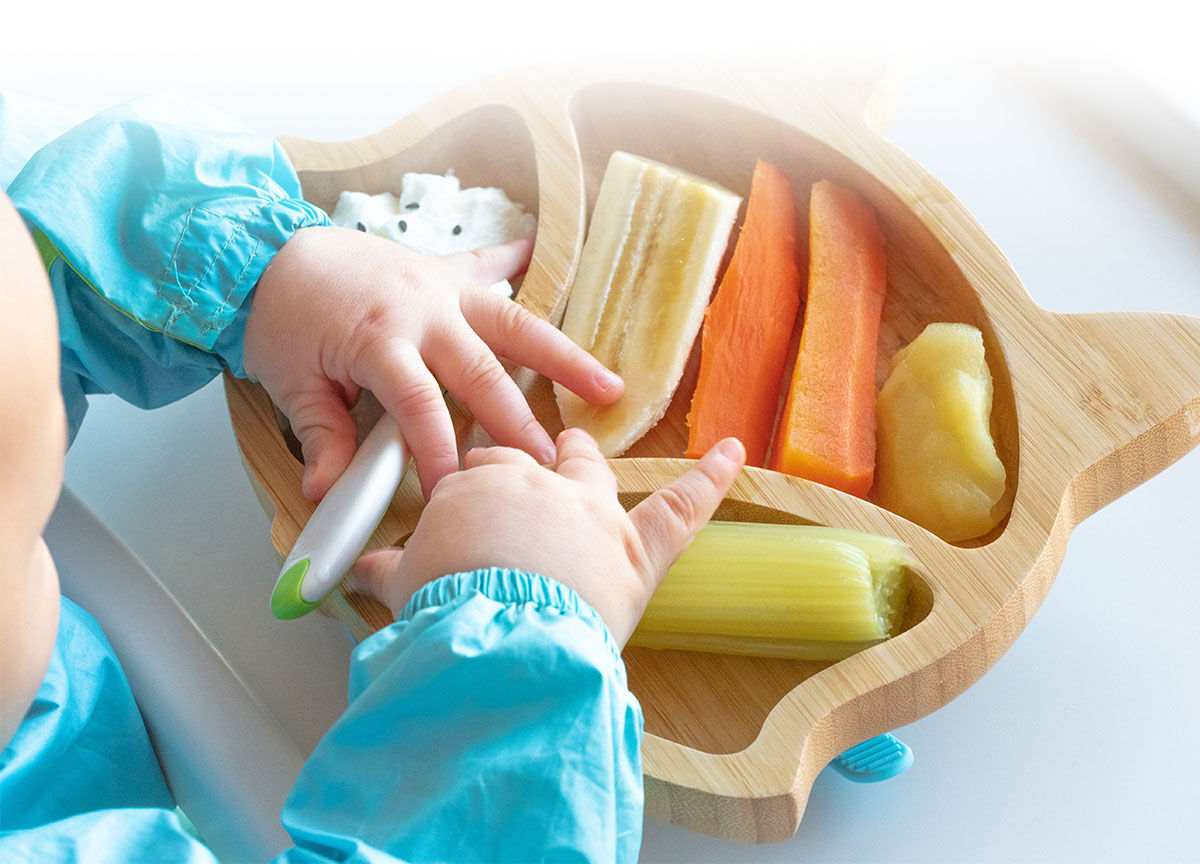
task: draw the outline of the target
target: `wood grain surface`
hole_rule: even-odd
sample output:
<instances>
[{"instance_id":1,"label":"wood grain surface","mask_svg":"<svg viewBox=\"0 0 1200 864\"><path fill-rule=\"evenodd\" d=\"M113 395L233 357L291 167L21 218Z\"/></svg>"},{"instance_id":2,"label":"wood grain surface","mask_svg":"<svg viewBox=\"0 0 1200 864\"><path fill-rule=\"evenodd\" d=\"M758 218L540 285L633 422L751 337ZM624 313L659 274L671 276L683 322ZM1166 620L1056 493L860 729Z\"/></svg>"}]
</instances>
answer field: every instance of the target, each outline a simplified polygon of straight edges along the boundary
<instances>
[{"instance_id":1,"label":"wood grain surface","mask_svg":"<svg viewBox=\"0 0 1200 864\"><path fill-rule=\"evenodd\" d=\"M879 134L897 89L876 70L639 68L636 72L591 66L555 66L515 71L448 94L372 136L338 144L283 138L310 201L331 209L340 190L397 191L404 171L455 171L465 185L498 185L538 215L537 246L516 300L556 324L561 316L602 172L612 149L623 149L695 172L746 196L755 159L773 161L791 176L805 235L808 188L821 178L854 188L873 202L886 238L888 289L879 340L877 384L883 384L892 355L932 321L962 321L980 327L994 383L993 434L1008 476L1009 515L992 533L967 543L951 544L870 502L769 470L745 468L718 513L718 518L822 524L874 532L906 540L919 562L904 631L889 641L834 664L628 648L624 655L630 683L645 712L644 764L648 815L710 834L748 842L780 841L796 832L815 776L837 753L869 737L913 721L943 706L981 677L1020 635L1053 583L1075 524L1165 468L1200 443L1200 318L1146 313L1060 315L1034 305L1001 252L949 191ZM282 438L270 400L257 385L225 376L233 426L252 480L273 517L272 542L282 558L314 508L300 493L301 468ZM613 466L627 507L686 470L684 419L695 378L695 354L665 418ZM410 471L368 548L406 539L420 514L422 496ZM391 621L386 608L341 588L323 605L360 639ZM548 381L519 369L516 375L538 417L552 434L562 427ZM451 404L462 450L489 440L460 406Z\"/></svg>"}]
</instances>

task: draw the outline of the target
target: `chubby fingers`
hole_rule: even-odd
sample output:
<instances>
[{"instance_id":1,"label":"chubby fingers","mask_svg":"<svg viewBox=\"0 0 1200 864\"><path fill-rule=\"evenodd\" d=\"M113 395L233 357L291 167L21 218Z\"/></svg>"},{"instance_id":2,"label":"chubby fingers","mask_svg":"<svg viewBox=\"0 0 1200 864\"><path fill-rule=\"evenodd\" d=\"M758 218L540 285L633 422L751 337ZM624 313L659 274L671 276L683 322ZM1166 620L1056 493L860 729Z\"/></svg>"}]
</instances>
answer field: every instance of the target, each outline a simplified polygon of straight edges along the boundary
<instances>
[{"instance_id":1,"label":"chubby fingers","mask_svg":"<svg viewBox=\"0 0 1200 864\"><path fill-rule=\"evenodd\" d=\"M615 496L617 489L616 478L592 436L584 430L576 428L563 429L556 440L557 454L555 470L560 475Z\"/></svg>"},{"instance_id":2,"label":"chubby fingers","mask_svg":"<svg viewBox=\"0 0 1200 864\"><path fill-rule=\"evenodd\" d=\"M438 382L426 366L416 345L405 339L386 339L378 342L360 355L353 377L372 391L381 404L397 421L403 438L411 451L424 496L427 500L438 481L458 468L457 445L453 425Z\"/></svg>"},{"instance_id":3,"label":"chubby fingers","mask_svg":"<svg viewBox=\"0 0 1200 864\"><path fill-rule=\"evenodd\" d=\"M347 577L350 585L356 592L372 597L390 608L396 616L415 589L404 584L402 565L403 548L387 548L364 554L352 566Z\"/></svg>"},{"instance_id":4,"label":"chubby fingers","mask_svg":"<svg viewBox=\"0 0 1200 864\"><path fill-rule=\"evenodd\" d=\"M524 449L542 463L551 463L554 458L554 442L535 417L519 388L487 344L462 321L427 340L425 356L434 372L454 396L464 403L498 444Z\"/></svg>"},{"instance_id":5,"label":"chubby fingers","mask_svg":"<svg viewBox=\"0 0 1200 864\"><path fill-rule=\"evenodd\" d=\"M399 548L388 548L361 555L352 566L348 574L349 585L356 591L372 597L386 603L384 590L389 580L399 569L403 550Z\"/></svg>"},{"instance_id":6,"label":"chubby fingers","mask_svg":"<svg viewBox=\"0 0 1200 864\"><path fill-rule=\"evenodd\" d=\"M477 468L486 465L509 465L521 467L539 467L538 462L527 452L513 448L505 447L478 447L470 450L464 455L463 462L464 469Z\"/></svg>"},{"instance_id":7,"label":"chubby fingers","mask_svg":"<svg viewBox=\"0 0 1200 864\"><path fill-rule=\"evenodd\" d=\"M642 574L651 589L656 589L666 571L686 547L697 531L707 523L744 464L746 456L744 446L737 438L726 438L716 444L684 475L635 506L629 515L641 542L649 572Z\"/></svg>"},{"instance_id":8,"label":"chubby fingers","mask_svg":"<svg viewBox=\"0 0 1200 864\"><path fill-rule=\"evenodd\" d=\"M530 312L519 304L493 292L482 290L468 290L461 295L460 304L463 315L472 328L494 352L542 374L566 387L591 404L603 405L612 403L622 395L625 385L619 376L611 371L554 326Z\"/></svg>"},{"instance_id":9,"label":"chubby fingers","mask_svg":"<svg viewBox=\"0 0 1200 864\"><path fill-rule=\"evenodd\" d=\"M310 501L320 500L350 463L356 448L356 427L341 397L331 382L325 381L319 386L308 391L296 394L281 402L281 407L301 445L304 462L302 492Z\"/></svg>"},{"instance_id":10,"label":"chubby fingers","mask_svg":"<svg viewBox=\"0 0 1200 864\"><path fill-rule=\"evenodd\" d=\"M523 237L507 243L483 247L471 251L455 253L441 257L442 262L456 272L463 280L478 286L485 287L501 280L509 279L525 271L530 261L534 245L535 233L531 232Z\"/></svg>"}]
</instances>

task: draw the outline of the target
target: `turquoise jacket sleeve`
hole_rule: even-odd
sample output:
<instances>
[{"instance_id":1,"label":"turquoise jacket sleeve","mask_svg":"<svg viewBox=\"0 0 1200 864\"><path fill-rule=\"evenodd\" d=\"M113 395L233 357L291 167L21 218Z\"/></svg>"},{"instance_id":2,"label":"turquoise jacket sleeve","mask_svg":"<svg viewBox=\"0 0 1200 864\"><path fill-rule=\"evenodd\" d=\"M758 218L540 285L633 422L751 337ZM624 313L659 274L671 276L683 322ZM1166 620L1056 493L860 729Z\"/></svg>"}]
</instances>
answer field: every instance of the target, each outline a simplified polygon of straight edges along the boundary
<instances>
[{"instance_id":1,"label":"turquoise jacket sleeve","mask_svg":"<svg viewBox=\"0 0 1200 864\"><path fill-rule=\"evenodd\" d=\"M274 253L301 227L330 224L327 215L302 199L298 177L276 141L240 128L234 121L180 96L160 95L129 102L82 122L37 151L11 182L7 192L33 232L47 266L58 309L63 350L63 388L73 433L83 413L83 394L110 392L146 409L162 405L199 388L225 367L242 376L242 339L254 286Z\"/></svg>"},{"instance_id":2,"label":"turquoise jacket sleeve","mask_svg":"<svg viewBox=\"0 0 1200 864\"><path fill-rule=\"evenodd\" d=\"M41 826L91 810L145 807L173 807L161 770L154 754L127 679L98 623L85 611L65 597L61 599L57 637L45 677L24 720L0 757L0 829L7 831Z\"/></svg>"},{"instance_id":3,"label":"turquoise jacket sleeve","mask_svg":"<svg viewBox=\"0 0 1200 864\"><path fill-rule=\"evenodd\" d=\"M489 569L443 577L419 591L393 624L363 642L352 655L350 705L305 763L285 806L282 820L297 845L276 857L279 864L416 861L636 861L640 845L643 809L640 745L643 723L640 707L628 689L621 656L598 615L571 590L553 580L512 570ZM147 775L134 786L141 797L114 798L119 789L92 792L82 783L61 804L48 809L37 806L38 791L53 788L55 761L76 756L69 748L46 753L47 741L69 741L83 733L76 728L50 735L49 727L82 723L90 708L85 687L74 710L40 724L33 711L0 759L0 790L8 804L0 814L0 859L45 862L213 862L211 853L183 829L175 815L161 805L158 768L135 761L121 771ZM140 720L121 707L122 722L87 738L90 747L111 751L93 759L98 771L118 762L125 747L138 754L147 749Z\"/></svg>"},{"instance_id":4,"label":"turquoise jacket sleeve","mask_svg":"<svg viewBox=\"0 0 1200 864\"><path fill-rule=\"evenodd\" d=\"M355 860L363 846L381 849L405 860L472 861L636 861L641 840L643 797L640 752L643 723L640 707L628 688L620 653L597 614L570 589L544 578L510 570L492 569L443 577L418 592L392 625L363 642L356 650L351 671L351 704L304 766L284 810L284 824L298 844Z\"/></svg>"}]
</instances>

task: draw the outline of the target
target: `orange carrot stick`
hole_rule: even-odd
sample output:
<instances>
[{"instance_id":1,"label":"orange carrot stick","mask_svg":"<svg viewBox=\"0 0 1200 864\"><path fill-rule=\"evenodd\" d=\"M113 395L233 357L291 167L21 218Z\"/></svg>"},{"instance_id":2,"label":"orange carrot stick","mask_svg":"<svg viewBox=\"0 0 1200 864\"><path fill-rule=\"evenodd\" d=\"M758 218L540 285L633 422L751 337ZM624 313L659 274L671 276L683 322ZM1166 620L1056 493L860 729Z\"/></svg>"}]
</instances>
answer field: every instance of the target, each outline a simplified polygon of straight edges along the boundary
<instances>
[{"instance_id":1,"label":"orange carrot stick","mask_svg":"<svg viewBox=\"0 0 1200 864\"><path fill-rule=\"evenodd\" d=\"M872 485L875 459L875 368L878 333L886 284L886 265L883 240L872 205L856 193L823 180L813 185L810 206L810 273L804 324L791 384L775 438L770 467L864 497Z\"/></svg>"},{"instance_id":2,"label":"orange carrot stick","mask_svg":"<svg viewBox=\"0 0 1200 864\"><path fill-rule=\"evenodd\" d=\"M698 379L687 419L689 434L686 456L697 458L723 437L737 436L746 447L748 465L764 465L775 421L790 335L793 329L803 287L798 265L798 228L791 184L786 174L774 164L758 161L754 169L744 222L729 265L705 314Z\"/></svg>"}]
</instances>

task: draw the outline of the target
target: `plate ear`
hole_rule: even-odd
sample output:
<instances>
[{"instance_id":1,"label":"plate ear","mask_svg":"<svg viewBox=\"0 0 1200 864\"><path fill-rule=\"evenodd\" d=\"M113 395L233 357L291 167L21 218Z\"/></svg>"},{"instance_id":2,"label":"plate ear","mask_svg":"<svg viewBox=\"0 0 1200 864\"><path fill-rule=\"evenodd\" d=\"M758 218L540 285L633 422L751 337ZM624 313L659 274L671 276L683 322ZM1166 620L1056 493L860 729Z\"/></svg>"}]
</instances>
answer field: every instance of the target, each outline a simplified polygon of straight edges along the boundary
<instances>
[{"instance_id":1,"label":"plate ear","mask_svg":"<svg viewBox=\"0 0 1200 864\"><path fill-rule=\"evenodd\" d=\"M1062 433L1046 443L1060 451L1053 455L1078 472L1072 484L1076 524L1163 470L1200 444L1200 317L1177 314L1134 312L1056 315L1051 318L1066 331L1053 357L1062 368L1059 374L1045 376L1057 393L1046 394Z\"/></svg>"}]
</instances>

